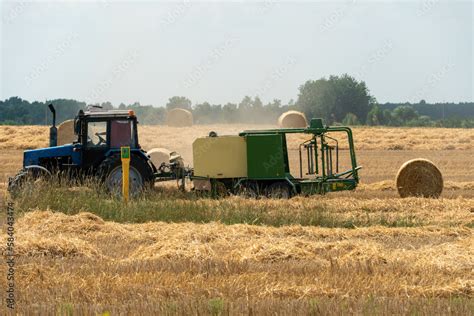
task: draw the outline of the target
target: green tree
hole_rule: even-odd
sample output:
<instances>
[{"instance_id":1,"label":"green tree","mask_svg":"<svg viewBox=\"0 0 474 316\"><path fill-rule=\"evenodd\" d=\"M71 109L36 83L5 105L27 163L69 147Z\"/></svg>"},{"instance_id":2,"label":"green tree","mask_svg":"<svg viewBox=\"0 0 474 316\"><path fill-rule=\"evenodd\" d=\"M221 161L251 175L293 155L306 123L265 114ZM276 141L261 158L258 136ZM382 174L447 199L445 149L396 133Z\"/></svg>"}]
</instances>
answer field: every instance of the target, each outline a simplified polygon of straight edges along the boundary
<instances>
[{"instance_id":1,"label":"green tree","mask_svg":"<svg viewBox=\"0 0 474 316\"><path fill-rule=\"evenodd\" d=\"M245 96L240 103L239 102L238 109L243 112L244 112L248 110L253 106L253 102L251 97L247 96Z\"/></svg>"},{"instance_id":2,"label":"green tree","mask_svg":"<svg viewBox=\"0 0 474 316\"><path fill-rule=\"evenodd\" d=\"M345 125L351 126L360 125L360 122L355 114L351 113L347 113L345 117L342 122L344 126Z\"/></svg>"},{"instance_id":3,"label":"green tree","mask_svg":"<svg viewBox=\"0 0 474 316\"><path fill-rule=\"evenodd\" d=\"M239 118L237 114L238 113L237 104L229 103L228 103L224 105L222 109L222 114L224 121L226 121L228 123L235 123L239 121Z\"/></svg>"},{"instance_id":4,"label":"green tree","mask_svg":"<svg viewBox=\"0 0 474 316\"><path fill-rule=\"evenodd\" d=\"M203 124L210 123L212 114L212 108L210 103L206 102L203 102L205 103L195 105L193 113L195 122L199 124Z\"/></svg>"},{"instance_id":5,"label":"green tree","mask_svg":"<svg viewBox=\"0 0 474 316\"><path fill-rule=\"evenodd\" d=\"M252 105L254 109L259 109L263 108L263 104L261 100L257 95L253 100Z\"/></svg>"},{"instance_id":6,"label":"green tree","mask_svg":"<svg viewBox=\"0 0 474 316\"><path fill-rule=\"evenodd\" d=\"M107 101L108 102L103 102L101 105L104 110L110 110L114 109L114 108L111 102Z\"/></svg>"},{"instance_id":7,"label":"green tree","mask_svg":"<svg viewBox=\"0 0 474 316\"><path fill-rule=\"evenodd\" d=\"M402 125L412 120L416 120L419 116L417 112L412 106L408 105L402 105L397 107L393 110L392 115L395 121L398 125Z\"/></svg>"},{"instance_id":8,"label":"green tree","mask_svg":"<svg viewBox=\"0 0 474 316\"><path fill-rule=\"evenodd\" d=\"M328 123L341 122L348 113L353 113L359 118L365 120L371 107L375 103L375 99L370 95L364 81L358 81L349 75L345 74L341 76L330 76L329 79L324 78L314 81L310 80L301 86L296 104L297 108L305 112L308 117L323 117Z\"/></svg>"},{"instance_id":9,"label":"green tree","mask_svg":"<svg viewBox=\"0 0 474 316\"><path fill-rule=\"evenodd\" d=\"M188 109L186 110L191 110L191 106L192 104L190 100L185 97L181 96L173 96L173 97L169 99L169 101L166 105L166 109L169 110L177 108Z\"/></svg>"},{"instance_id":10,"label":"green tree","mask_svg":"<svg viewBox=\"0 0 474 316\"><path fill-rule=\"evenodd\" d=\"M374 104L369 112L367 116L366 123L368 125L374 126L385 125L390 125L392 121L392 115L390 110L382 110L382 109L378 104Z\"/></svg>"}]
</instances>

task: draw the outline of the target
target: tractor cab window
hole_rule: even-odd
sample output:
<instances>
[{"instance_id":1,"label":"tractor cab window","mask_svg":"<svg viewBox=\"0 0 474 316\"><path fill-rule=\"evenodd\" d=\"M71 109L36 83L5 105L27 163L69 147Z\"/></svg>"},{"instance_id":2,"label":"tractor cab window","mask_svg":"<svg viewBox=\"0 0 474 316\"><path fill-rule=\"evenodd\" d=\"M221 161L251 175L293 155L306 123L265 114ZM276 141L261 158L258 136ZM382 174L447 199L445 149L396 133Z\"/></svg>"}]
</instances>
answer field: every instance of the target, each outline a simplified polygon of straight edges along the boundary
<instances>
[{"instance_id":1,"label":"tractor cab window","mask_svg":"<svg viewBox=\"0 0 474 316\"><path fill-rule=\"evenodd\" d=\"M133 148L135 147L134 135L133 128L132 120L128 120L115 120L111 121L111 129L110 133L111 141L111 148L119 148L123 146L129 146Z\"/></svg>"},{"instance_id":2,"label":"tractor cab window","mask_svg":"<svg viewBox=\"0 0 474 316\"><path fill-rule=\"evenodd\" d=\"M90 122L88 123L87 134L87 146L90 147L106 147L107 145L107 124L106 120L101 122Z\"/></svg>"}]
</instances>

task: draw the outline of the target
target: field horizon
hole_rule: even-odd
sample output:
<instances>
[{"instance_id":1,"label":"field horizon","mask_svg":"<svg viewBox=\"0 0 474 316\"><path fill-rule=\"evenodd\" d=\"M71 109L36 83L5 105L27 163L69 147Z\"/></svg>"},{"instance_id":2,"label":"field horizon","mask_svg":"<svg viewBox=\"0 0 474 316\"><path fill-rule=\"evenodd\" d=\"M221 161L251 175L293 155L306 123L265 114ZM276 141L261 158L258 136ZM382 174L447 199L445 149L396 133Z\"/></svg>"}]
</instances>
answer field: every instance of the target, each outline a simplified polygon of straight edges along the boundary
<instances>
[{"instance_id":1,"label":"field horizon","mask_svg":"<svg viewBox=\"0 0 474 316\"><path fill-rule=\"evenodd\" d=\"M0 127L0 206L5 210L7 201L13 201L15 210L17 314L85 314L110 315L131 313L176 315L183 314L223 315L228 314L307 314L445 314L468 315L474 310L474 233L474 136L470 130L354 127L358 163L362 165L361 182L357 190L310 197L297 196L289 200L247 199L233 196L221 199L198 198L191 191L179 192L174 183L165 183L126 205L92 185L70 187L47 182L13 200L6 192L6 180L21 168L23 148L47 146L47 127ZM397 170L407 160L418 157L429 158L441 169L444 179L444 191L440 199L399 198L394 183ZM145 126L140 130L143 148L164 147L179 151L188 163L192 160L191 144L195 137L206 136L209 130L216 130L220 134L235 134L246 126L205 125L181 130L176 128ZM5 254L7 237L5 215L2 211L0 249ZM295 136L289 146L290 163L295 157L295 145L302 140ZM6 265L0 265L0 274L6 275ZM457 134L461 140L446 143ZM6 286L6 278L0 278L1 287Z\"/></svg>"}]
</instances>

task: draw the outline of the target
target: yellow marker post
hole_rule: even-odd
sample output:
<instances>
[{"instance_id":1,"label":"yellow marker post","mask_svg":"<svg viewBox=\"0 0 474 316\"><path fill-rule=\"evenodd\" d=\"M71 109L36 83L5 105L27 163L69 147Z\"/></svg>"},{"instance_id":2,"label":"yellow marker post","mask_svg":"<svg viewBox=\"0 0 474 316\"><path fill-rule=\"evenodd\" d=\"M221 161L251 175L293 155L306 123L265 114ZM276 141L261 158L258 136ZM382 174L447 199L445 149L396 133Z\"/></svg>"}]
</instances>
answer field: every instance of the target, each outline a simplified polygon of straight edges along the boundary
<instances>
[{"instance_id":1,"label":"yellow marker post","mask_svg":"<svg viewBox=\"0 0 474 316\"><path fill-rule=\"evenodd\" d=\"M130 147L121 147L121 151L122 171L122 192L124 201L127 203L129 199L129 180L130 158Z\"/></svg>"}]
</instances>

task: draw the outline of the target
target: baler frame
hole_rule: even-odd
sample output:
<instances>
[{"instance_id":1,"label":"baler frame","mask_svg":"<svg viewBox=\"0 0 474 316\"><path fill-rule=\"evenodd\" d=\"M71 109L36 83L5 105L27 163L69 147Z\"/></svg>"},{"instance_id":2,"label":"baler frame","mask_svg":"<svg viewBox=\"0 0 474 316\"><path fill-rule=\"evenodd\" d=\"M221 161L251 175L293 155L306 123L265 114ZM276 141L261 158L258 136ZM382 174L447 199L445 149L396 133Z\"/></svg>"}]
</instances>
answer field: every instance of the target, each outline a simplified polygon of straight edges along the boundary
<instances>
[{"instance_id":1,"label":"baler frame","mask_svg":"<svg viewBox=\"0 0 474 316\"><path fill-rule=\"evenodd\" d=\"M352 132L349 127L339 126L323 126L322 119L312 119L309 126L305 128L290 128L259 130L246 130L238 134L245 139L247 150L247 176L237 178L193 176L193 180L205 180L210 182L212 194L216 195L225 187L227 191L238 194L244 189L254 191L252 195L260 195L259 191L268 196L272 188L276 187L284 191L289 190L283 196L289 196L297 194L311 195L316 194L323 194L330 192L355 189L359 181L358 171L361 167L357 165ZM286 141L286 134L307 134L313 136L299 145L299 178L292 175L289 168L288 151ZM341 132L346 134L349 147L351 169L344 172L339 173L339 142L327 133ZM303 148L305 147L308 160L308 172L304 174L315 177L303 177ZM336 166L332 166L335 158ZM335 142L329 145L328 141Z\"/></svg>"},{"instance_id":2,"label":"baler frame","mask_svg":"<svg viewBox=\"0 0 474 316\"><path fill-rule=\"evenodd\" d=\"M300 178L295 178L290 172L286 172L284 176L276 179L284 180L292 187L293 193L314 194L324 194L329 192L354 189L357 185L359 181L358 171L363 167L357 165L355 150L352 131L349 127L341 126L323 126L322 119L312 119L309 126L305 128L291 128L260 130L247 130L238 134L244 137L256 135L281 135L284 139L287 134L309 134L314 136L311 139L307 140L299 146ZM339 148L337 139L331 137L326 134L331 132L341 132L346 133L349 147L349 151L351 163L351 169L339 174ZM309 142L313 145L307 149L309 171L307 175L316 174L321 170L321 175L314 178L303 178L302 171L302 155L301 146ZM336 173L332 173L332 151L336 149ZM326 137L336 142L336 146L331 146L326 141ZM252 180L242 178L235 184L237 186L244 181ZM288 155L285 143L283 155ZM259 179L261 180L276 180L275 178ZM316 164L312 166L313 158L313 153ZM321 164L318 163L318 156L320 157ZM319 156L318 154L318 146L320 151Z\"/></svg>"}]
</instances>

